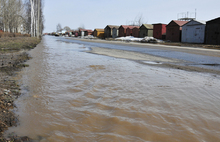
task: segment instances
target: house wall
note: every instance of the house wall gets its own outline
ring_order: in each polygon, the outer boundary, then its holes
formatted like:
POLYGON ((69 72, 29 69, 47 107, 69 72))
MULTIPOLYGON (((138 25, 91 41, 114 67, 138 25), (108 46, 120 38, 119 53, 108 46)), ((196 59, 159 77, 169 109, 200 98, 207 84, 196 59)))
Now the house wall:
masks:
POLYGON ((139 28, 133 28, 132 31, 132 36, 137 37, 139 37, 139 28))
POLYGON ((124 29, 121 25, 119 28, 119 35, 117 36, 122 37, 126 36, 126 29, 124 29))
POLYGON ((98 31, 94 30, 94 35, 92 36, 97 37, 97 32, 98 31))
POLYGON ((200 24, 198 25, 186 25, 182 27, 182 42, 191 43, 204 43, 205 37, 205 26, 204 24, 200 24))
POLYGON ((104 38, 104 31, 99 31, 95 30, 94 33, 94 35, 95 37, 104 38))
POLYGON ((148 35, 146 36, 150 37, 153 37, 153 29, 148 29, 148 35))
POLYGON ((147 29, 143 26, 142 26, 138 29, 140 29, 139 33, 139 37, 142 38, 146 36, 148 36, 148 29, 147 29))
POLYGON ((205 39, 205 43, 207 44, 220 45, 220 18, 217 19, 213 21, 209 22, 206 23, 205 39))
POLYGON ((162 37, 161 35, 162 38, 160 39, 165 39, 163 35, 166 35, 166 27, 167 25, 166 24, 162 24, 162 37))
POLYGON ((128 28, 126 30, 126 36, 132 36, 132 29, 128 28))
POLYGON ((147 29, 146 27, 142 26, 139 28, 139 37, 142 38, 146 36, 153 37, 153 29, 147 29))
POLYGON ((104 30, 104 32, 105 38, 109 38, 112 37, 111 32, 111 28, 107 26, 104 30))
POLYGON ((163 38, 162 34, 163 36, 166 32, 166 24, 154 24, 156 25, 152 25, 154 26, 153 31, 153 37, 159 39, 163 39, 163 38))
POLYGON ((118 36, 118 29, 114 28, 112 30, 112 38, 117 38, 118 36))
POLYGON ((171 22, 168 26, 167 24, 166 31, 166 40, 169 40, 173 42, 180 42, 181 40, 181 30, 180 26, 176 24, 173 22, 171 22))
POLYGON ((88 36, 88 31, 84 31, 84 36, 88 36))

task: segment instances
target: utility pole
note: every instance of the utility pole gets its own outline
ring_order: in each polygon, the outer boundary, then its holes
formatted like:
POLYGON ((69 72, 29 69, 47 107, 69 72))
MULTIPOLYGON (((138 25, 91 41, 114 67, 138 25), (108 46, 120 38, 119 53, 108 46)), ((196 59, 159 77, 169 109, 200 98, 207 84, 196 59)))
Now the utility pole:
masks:
POLYGON ((196 18, 196 8, 195 10, 195 20, 196 18))

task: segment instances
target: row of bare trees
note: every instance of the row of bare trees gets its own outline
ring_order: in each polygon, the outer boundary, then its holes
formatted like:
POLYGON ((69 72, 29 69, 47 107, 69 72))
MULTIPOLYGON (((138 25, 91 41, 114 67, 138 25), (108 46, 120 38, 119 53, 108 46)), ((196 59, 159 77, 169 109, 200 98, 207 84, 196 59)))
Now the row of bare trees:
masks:
POLYGON ((40 37, 42 34, 44 28, 44 24, 43 8, 43 0, 0 0, 0 30, 2 30, 5 32, 22 33, 26 33, 31 34, 32 37, 40 37))

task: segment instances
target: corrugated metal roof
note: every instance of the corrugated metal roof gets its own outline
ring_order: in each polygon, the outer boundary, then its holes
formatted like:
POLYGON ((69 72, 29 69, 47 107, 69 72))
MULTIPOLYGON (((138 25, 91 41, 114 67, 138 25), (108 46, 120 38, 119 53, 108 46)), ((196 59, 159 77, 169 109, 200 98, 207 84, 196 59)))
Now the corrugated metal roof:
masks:
POLYGON ((206 24, 206 21, 202 20, 193 20, 196 21, 202 24, 206 24))
POLYGON ((153 25, 149 24, 141 24, 148 29, 153 29, 153 25))
POLYGON ((206 23, 206 21, 198 20, 193 19, 189 21, 183 25, 181 26, 184 26, 188 24, 191 24, 189 23, 194 21, 198 23, 203 24, 205 25, 206 23))

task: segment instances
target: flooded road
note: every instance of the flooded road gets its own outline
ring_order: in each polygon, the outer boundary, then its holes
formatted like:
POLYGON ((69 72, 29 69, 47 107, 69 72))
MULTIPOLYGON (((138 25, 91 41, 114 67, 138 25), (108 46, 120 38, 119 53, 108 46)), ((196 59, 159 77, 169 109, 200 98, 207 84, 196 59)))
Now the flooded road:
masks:
POLYGON ((183 66, 189 66, 200 67, 208 69, 212 69, 215 70, 220 71, 220 50, 215 50, 196 48, 187 47, 167 46, 154 44, 132 43, 128 44, 123 44, 123 42, 118 42, 119 44, 114 45, 114 42, 105 42, 105 41, 97 43, 92 40, 90 40, 91 42, 86 41, 88 40, 75 40, 72 38, 61 38, 58 40, 69 42, 83 44, 88 45, 92 47, 101 47, 111 49, 118 49, 126 51, 130 51, 135 52, 142 53, 159 57, 168 58, 170 58, 185 61, 181 63, 178 63, 183 66))
POLYGON ((57 41, 60 38, 50 37, 43 37, 42 42, 34 49, 29 52, 33 58, 27 62, 30 66, 19 73, 20 83, 22 86, 22 96, 16 101, 17 107, 15 113, 19 115, 19 126, 8 129, 7 133, 14 133, 20 136, 27 136, 41 142, 64 142, 80 141, 84 142, 103 141, 103 142, 110 141, 119 142, 136 141, 143 142, 147 141, 188 142, 197 142, 206 141, 213 142, 220 141, 220 91, 219 87, 220 83, 220 77, 216 75, 156 67, 140 64, 131 60, 122 59, 101 55, 84 52, 91 48, 87 45, 57 41))

